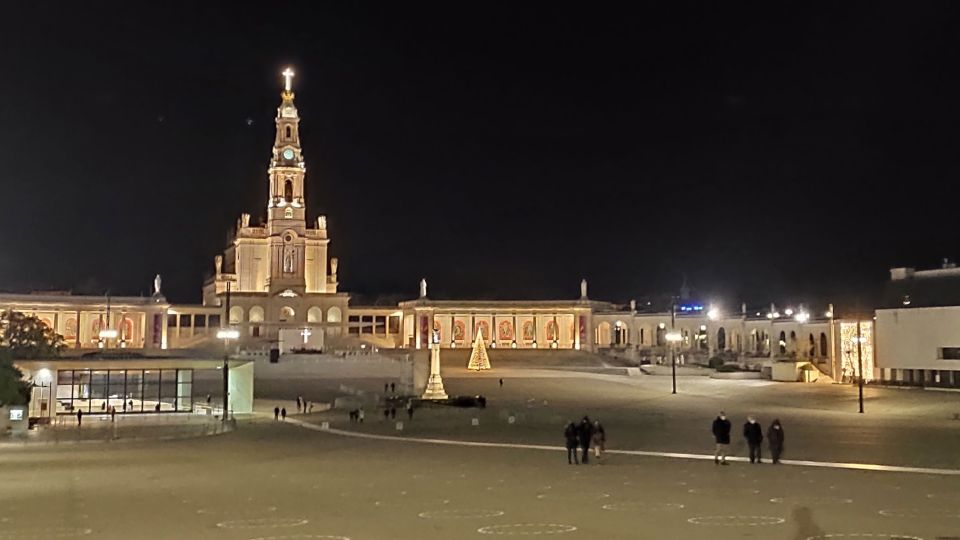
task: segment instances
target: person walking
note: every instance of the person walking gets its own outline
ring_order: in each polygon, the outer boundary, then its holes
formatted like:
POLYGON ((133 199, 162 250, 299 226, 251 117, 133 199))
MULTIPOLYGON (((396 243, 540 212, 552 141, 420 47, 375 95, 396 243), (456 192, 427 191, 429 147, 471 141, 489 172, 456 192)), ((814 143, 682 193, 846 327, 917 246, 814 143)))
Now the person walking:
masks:
POLYGON ((116 409, 115 406, 112 406, 110 410, 111 422, 115 422, 116 413, 116 409))
POLYGON ((301 411, 302 398, 298 395, 296 400, 297 412, 300 413, 301 411))
POLYGON ((357 418, 359 423, 363 423, 364 422, 365 414, 363 407, 361 406, 358 411, 357 414, 357 418))
POLYGON ((775 419, 769 428, 767 434, 767 438, 773 464, 779 464, 783 449, 784 439, 784 433, 779 419, 775 419))
POLYGON ((578 434, 581 451, 581 464, 587 464, 589 460, 589 452, 593 431, 593 426, 588 416, 584 416, 580 423, 578 430, 578 434))
POLYGON ((731 423, 722 410, 712 423, 712 432, 715 438, 716 447, 715 452, 715 464, 722 465, 728 465, 726 458, 728 448, 730 443, 731 423))
POLYGON ((393 393, 395 392, 395 383, 391 382, 390 385, 390 392, 393 393))
POLYGON ((389 419, 390 411, 389 409, 385 407, 383 413, 384 421, 388 420, 389 419))
POLYGON ((275 406, 274 411, 275 420, 279 420, 280 410, 280 408, 275 406))
POLYGON ((744 426, 743 434, 748 443, 750 463, 761 463, 761 445, 763 438, 762 428, 757 422, 756 418, 751 415, 748 419, 744 426))
POLYGON ((396 417, 396 407, 394 406, 392 406, 390 410, 390 413, 391 419, 395 419, 396 417))
POLYGON ((83 411, 79 409, 77 411, 77 423, 78 427, 82 427, 82 421, 83 411))
POLYGON ((389 383, 385 383, 384 386, 384 394, 386 394, 388 392, 389 388, 389 383))
POLYGON ((406 409, 408 416, 408 420, 411 422, 413 417, 414 411, 412 400, 412 399, 407 401, 406 405, 406 409))
POLYGON ((286 410, 285 408, 281 408, 280 414, 281 418, 281 420, 285 421, 286 415, 287 415, 286 410))
POLYGON ((599 420, 595 420, 593 426, 593 432, 592 441, 596 459, 601 458, 602 453, 605 449, 605 430, 599 420))
POLYGON ((577 453, 578 441, 578 429, 572 420, 571 422, 569 422, 564 431, 565 440, 568 460, 568 464, 579 464, 577 453))
POLYGON ((500 388, 502 388, 504 383, 502 378, 499 378, 499 384, 500 388))

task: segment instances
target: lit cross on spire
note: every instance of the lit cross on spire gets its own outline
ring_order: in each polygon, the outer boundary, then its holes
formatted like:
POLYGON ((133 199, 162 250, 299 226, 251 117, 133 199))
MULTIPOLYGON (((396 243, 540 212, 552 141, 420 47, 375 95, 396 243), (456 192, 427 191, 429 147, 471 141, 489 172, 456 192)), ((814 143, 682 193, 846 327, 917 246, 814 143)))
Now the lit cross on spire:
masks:
POLYGON ((282 73, 285 79, 285 92, 291 92, 292 80, 294 76, 293 70, 288 66, 282 73))

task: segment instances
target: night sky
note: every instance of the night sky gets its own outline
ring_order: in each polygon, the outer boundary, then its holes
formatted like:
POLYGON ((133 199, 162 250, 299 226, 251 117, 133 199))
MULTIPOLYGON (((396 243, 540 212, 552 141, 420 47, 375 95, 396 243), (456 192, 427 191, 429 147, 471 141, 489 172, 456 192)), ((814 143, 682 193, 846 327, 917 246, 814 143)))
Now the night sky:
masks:
POLYGON ((955 184, 960 178, 960 3, 669 2, 628 12, 582 1, 569 9, 488 2, 427 5, 358 3, 166 3, 149 11, 135 3, 22 2, 32 8, 4 6, 0 36, 0 290, 71 289, 80 293, 147 294, 155 273, 163 274, 165 295, 175 302, 199 302, 201 285, 241 211, 265 217, 268 162, 284 65, 293 66, 307 168, 308 216, 328 215, 332 255, 340 258, 341 290, 369 295, 399 293, 414 298, 420 277, 427 277, 433 298, 576 298, 584 276, 594 298, 618 301, 677 290, 684 277, 702 298, 770 302, 870 299, 893 266, 935 267, 942 257, 959 256, 955 184))

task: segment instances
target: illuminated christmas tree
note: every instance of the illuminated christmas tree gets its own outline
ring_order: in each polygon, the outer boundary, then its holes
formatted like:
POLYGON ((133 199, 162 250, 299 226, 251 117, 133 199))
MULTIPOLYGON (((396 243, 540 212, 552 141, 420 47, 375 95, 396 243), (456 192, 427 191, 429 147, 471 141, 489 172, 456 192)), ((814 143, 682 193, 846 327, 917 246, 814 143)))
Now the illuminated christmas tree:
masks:
POLYGON ((485 346, 482 334, 482 332, 478 332, 475 340, 467 368, 471 370, 486 370, 491 369, 489 358, 485 346))

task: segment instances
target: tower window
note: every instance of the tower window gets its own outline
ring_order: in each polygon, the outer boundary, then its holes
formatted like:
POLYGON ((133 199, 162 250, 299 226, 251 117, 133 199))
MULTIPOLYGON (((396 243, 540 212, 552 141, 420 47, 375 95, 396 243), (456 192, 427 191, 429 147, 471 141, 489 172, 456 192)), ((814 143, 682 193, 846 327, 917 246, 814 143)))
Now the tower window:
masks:
POLYGON ((290 126, 286 126, 285 131, 287 141, 288 140, 292 138, 292 127, 290 126))
POLYGON ((284 186, 284 197, 287 203, 293 202, 293 184, 291 180, 287 179, 284 186))
POLYGON ((284 213, 284 217, 287 219, 292 219, 294 216, 293 208, 289 206, 287 208, 286 206, 284 213))

